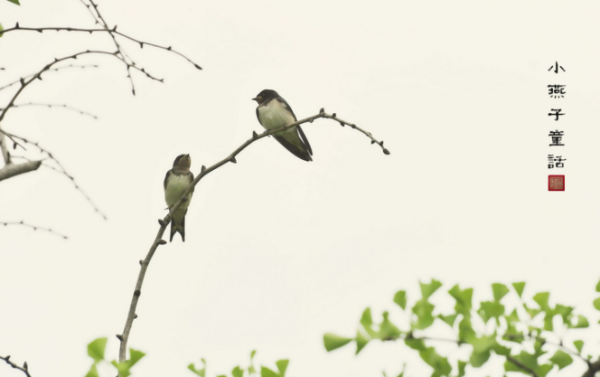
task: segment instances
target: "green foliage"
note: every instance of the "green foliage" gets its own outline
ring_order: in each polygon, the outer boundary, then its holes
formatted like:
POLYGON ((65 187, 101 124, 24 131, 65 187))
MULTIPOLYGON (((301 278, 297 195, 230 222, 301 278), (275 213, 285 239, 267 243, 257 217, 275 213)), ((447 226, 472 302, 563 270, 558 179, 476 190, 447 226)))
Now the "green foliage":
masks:
POLYGON ((572 357, 568 354, 564 352, 561 350, 557 350, 555 353, 549 360, 553 363, 558 366, 559 370, 571 364, 573 361, 572 357))
POLYGON ((327 351, 331 351, 338 348, 343 346, 353 340, 351 338, 341 337, 334 334, 328 333, 327 332, 324 336, 324 344, 325 348, 327 351))
POLYGON ((88 355, 93 358, 96 362, 100 361, 104 359, 104 354, 107 341, 107 338, 99 338, 95 340, 88 344, 87 349, 88 355))
POLYGON ((19 5, 20 5, 19 0, 6 0, 14 4, 19 5))
MULTIPOLYGON (((277 372, 276 371, 265 366, 260 366, 260 377, 285 377, 288 365, 289 365, 289 360, 283 359, 276 361, 277 372)), ((254 358, 257 352, 253 350, 250 355, 250 364, 247 368, 243 368, 239 366, 234 367, 231 372, 231 377, 244 377, 246 369, 248 371, 247 377, 257 376, 256 368, 254 366, 254 358)), ((203 365, 201 369, 196 368, 193 363, 188 365, 188 369, 200 377, 206 377, 206 363, 205 359, 201 359, 203 365)), ((229 377, 224 374, 223 375, 219 375, 216 377, 229 377)))
POLYGON ((522 294, 525 287, 526 282, 514 282, 516 283, 512 283, 512 285, 520 298, 522 297, 522 294))
POLYGON ((197 375, 201 377, 206 377, 206 363, 205 359, 201 359, 203 366, 201 369, 197 369, 195 365, 192 363, 191 362, 188 366, 188 369, 197 375))
MULTIPOLYGON (((356 354, 360 353, 371 340, 389 341, 400 340, 413 352, 417 352, 422 360, 432 368, 432 377, 462 377, 468 374, 467 368, 480 368, 494 356, 504 359, 504 373, 517 372, 532 376, 544 377, 554 370, 561 370, 570 366, 576 358, 586 363, 597 358, 590 355, 582 355, 584 342, 580 340, 574 341, 572 347, 564 346, 557 333, 564 337, 566 332, 589 327, 588 318, 574 312, 574 307, 551 303, 550 292, 540 292, 528 298, 524 296, 525 282, 512 283, 513 292, 503 283, 493 283, 491 287, 492 298, 473 303, 473 289, 454 286, 446 292, 456 302, 451 313, 440 313, 433 298, 434 293, 443 285, 433 278, 430 283, 419 283, 422 296, 411 304, 407 299, 406 290, 397 291, 392 300, 404 311, 405 326, 398 326, 392 321, 388 312, 383 312, 380 322, 374 321, 370 308, 365 309, 361 316, 355 339, 327 333, 324 337, 325 349, 331 351, 344 346, 352 341, 356 342, 356 354), (466 347, 470 352, 469 359, 451 361, 434 346, 442 341, 453 342, 458 347, 466 347), (456 333, 454 338, 439 339, 433 334, 428 335, 436 319, 448 325, 456 333)), ((594 307, 600 311, 600 297, 594 300, 594 307)), ((595 289, 600 293, 600 282, 595 289)), ((404 375, 404 368, 399 377, 404 375)))
POLYGON ((402 309, 405 309, 406 307, 407 299, 406 292, 402 290, 401 290, 397 292, 394 297, 394 302, 399 305, 402 309))
POLYGON ((4 30, 4 29, 1 23, 0 24, 0 37, 4 36, 3 35, 2 31, 4 30))
POLYGON ((130 369, 140 360, 146 355, 143 352, 130 348, 130 359, 122 363, 115 360, 109 361, 105 359, 105 350, 107 342, 107 338, 98 338, 88 344, 87 349, 88 355, 94 360, 93 363, 85 377, 99 377, 97 366, 100 363, 106 363, 115 367, 120 377, 127 377, 131 375, 130 369))

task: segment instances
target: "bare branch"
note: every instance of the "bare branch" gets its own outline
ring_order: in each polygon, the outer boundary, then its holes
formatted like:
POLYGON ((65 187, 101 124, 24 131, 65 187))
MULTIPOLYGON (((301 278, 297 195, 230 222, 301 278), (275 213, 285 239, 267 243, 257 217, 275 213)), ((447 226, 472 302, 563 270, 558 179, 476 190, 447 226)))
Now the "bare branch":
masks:
POLYGON ((596 373, 600 372, 600 359, 598 359, 598 360, 592 363, 588 363, 588 370, 581 376, 584 377, 592 377, 596 376, 596 373))
POLYGON ((10 355, 9 355, 5 357, 0 356, 0 359, 4 360, 7 364, 9 364, 12 368, 17 369, 21 371, 28 377, 32 377, 29 372, 27 362, 24 362, 23 367, 19 366, 11 361, 10 360, 10 355))
MULTIPOLYGON (((164 218, 159 220, 160 227, 156 235, 144 260, 140 261, 140 270, 134 291, 124 329, 122 334, 116 336, 120 340, 119 361, 122 362, 126 361, 126 349, 134 319, 137 317, 136 310, 140 295, 145 275, 150 262, 159 245, 163 245, 167 243, 162 238, 165 231, 172 218, 172 214, 179 209, 187 196, 194 188, 198 184, 200 180, 213 171, 230 162, 237 163, 236 156, 253 143, 261 139, 271 135, 305 123, 312 123, 315 119, 322 118, 329 118, 350 126, 350 124, 336 117, 336 115, 326 114, 322 108, 319 114, 308 117, 286 126, 275 129, 265 131, 260 134, 253 132, 252 137, 241 145, 225 158, 218 162, 207 168, 203 166, 193 181, 183 193, 181 197, 164 218)), ((390 152, 383 148, 383 142, 379 142, 371 136, 371 134, 355 126, 353 128, 358 130, 380 145, 386 155, 390 152)))
POLYGON ((9 163, 4 166, 0 171, 0 181, 11 178, 15 176, 37 170, 40 166, 42 162, 40 159, 36 161, 30 161, 18 164, 13 163, 9 163))
POLYGON ((9 225, 18 225, 27 227, 31 228, 35 231, 39 230, 48 232, 64 239, 68 239, 68 237, 55 231, 50 228, 48 228, 37 226, 32 225, 24 222, 25 221, 21 221, 19 222, 0 222, 0 225, 8 226, 9 225))
POLYGON ((85 192, 77 183, 72 175, 68 173, 61 163, 57 160, 51 152, 41 146, 40 146, 38 142, 34 142, 22 137, 12 134, 6 132, 0 129, 0 132, 2 132, 7 136, 14 139, 18 140, 22 142, 33 146, 43 153, 50 159, 56 163, 59 169, 58 171, 72 181, 72 182, 75 187, 86 199, 98 214, 107 220, 106 215, 101 211, 98 208, 89 196, 85 192))
MULTIPOLYGON (((28 79, 20 79, 21 86, 16 92, 11 99, 6 107, 0 113, 0 122, 5 118, 6 113, 10 108, 14 106, 14 103, 17 98, 23 91, 27 87, 36 79, 41 80, 41 75, 46 71, 56 64, 63 61, 71 59, 76 59, 80 56, 90 54, 99 54, 113 56, 117 57, 114 52, 110 52, 99 50, 88 50, 80 52, 61 58, 57 58, 52 62, 43 67, 41 70, 34 74, 28 79)), ((0 130, 0 132, 4 132, 6 135, 6 132, 0 130)))
POLYGON ((136 39, 118 31, 115 28, 111 29, 88 29, 82 28, 60 27, 41 27, 37 28, 21 27, 18 24, 14 27, 3 30, 1 34, 5 34, 14 31, 35 31, 41 33, 44 31, 59 31, 93 33, 101 33, 105 32, 117 35, 136 43, 142 48, 146 45, 159 49, 171 52, 181 57, 198 69, 202 71, 202 67, 189 58, 185 55, 175 50, 170 46, 164 46, 136 39))
POLYGON ((11 156, 8 150, 8 148, 6 144, 6 136, 4 133, 0 133, 0 151, 2 154, 5 165, 11 163, 11 156))

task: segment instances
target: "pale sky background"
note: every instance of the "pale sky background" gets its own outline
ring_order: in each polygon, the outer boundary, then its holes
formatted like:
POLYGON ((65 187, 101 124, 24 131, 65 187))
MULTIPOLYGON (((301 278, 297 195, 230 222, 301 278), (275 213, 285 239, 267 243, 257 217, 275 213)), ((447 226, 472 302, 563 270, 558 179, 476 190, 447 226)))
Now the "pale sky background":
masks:
MULTIPOLYGON (((123 65, 106 56, 80 58, 74 64, 99 64, 101 68, 48 73, 24 92, 18 102, 63 103, 99 115, 99 121, 62 109, 20 108, 10 110, 2 124, 6 130, 35 140, 51 150, 109 219, 105 222, 66 178, 47 168, 0 183, 0 221, 25 221, 67 234, 70 240, 16 226, 0 228, 0 355, 10 354, 16 362, 27 361, 34 377, 84 376, 91 364, 85 346, 96 337, 109 336, 107 358, 115 358, 140 265, 158 230, 157 220, 166 214, 162 188, 163 176, 179 153, 191 153, 194 174, 225 157, 260 128, 251 99, 264 88, 275 89, 290 103, 299 119, 317 113, 321 107, 370 131, 391 150, 389 157, 360 133, 323 119, 303 127, 315 153, 310 164, 295 158, 272 138, 259 141, 237 157, 238 165, 229 164, 211 174, 197 186, 186 220, 187 240, 160 247, 148 270, 129 344, 149 354, 133 370, 135 376, 192 376, 185 366, 206 357, 210 376, 228 373, 236 364, 246 365, 251 350, 258 349, 258 362, 274 368, 275 360, 289 357, 288 377, 375 376, 397 373, 407 361, 409 376, 428 376, 431 369, 403 344, 373 342, 355 358, 353 345, 327 354, 321 342, 325 331, 354 336, 362 310, 370 305, 377 320, 384 309, 407 328, 391 298, 398 289, 408 289, 411 304, 417 297, 419 280, 441 279, 446 292, 453 284, 476 288, 476 298, 490 298, 490 283, 527 280, 526 295, 551 290, 551 302, 573 305, 596 325, 600 316, 592 307, 600 264, 600 164, 597 152, 600 139, 600 52, 599 3, 595 1, 282 1, 173 1, 165 2, 98 0, 105 19, 121 31, 143 40, 172 46, 204 67, 200 72, 175 54, 121 42, 141 67, 166 80, 162 85, 134 73, 137 95, 133 98, 123 65), (547 169, 549 130, 563 130, 565 169, 547 169), (547 192, 547 174, 566 174, 566 192, 547 192), (565 99, 551 99, 546 93, 548 84, 567 84, 565 99), (546 114, 557 106, 566 114, 558 123, 546 114), (556 60, 567 70, 557 75, 547 71, 556 60)), ((6 34, 0 41, 0 85, 36 71, 55 58, 88 49, 115 50, 107 35, 21 32, 6 34)), ((78 0, 24 1, 21 8, 1 0, 0 21, 3 25, 94 27, 90 16, 78 0)), ((598 355, 598 325, 582 334, 598 355)), ((502 375, 495 367, 468 370, 468 376, 502 375)), ((581 363, 554 376, 581 375, 581 363)), ((0 363, 0 377, 23 376, 0 363)), ((2 107, 11 91, 1 91, 2 107)), ((463 354, 449 346, 447 356, 463 354)))

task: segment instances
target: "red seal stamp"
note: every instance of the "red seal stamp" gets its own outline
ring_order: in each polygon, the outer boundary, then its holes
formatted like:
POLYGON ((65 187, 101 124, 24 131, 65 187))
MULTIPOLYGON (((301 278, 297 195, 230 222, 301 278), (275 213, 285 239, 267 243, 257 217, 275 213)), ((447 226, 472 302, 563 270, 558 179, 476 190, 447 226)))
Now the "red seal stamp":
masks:
POLYGON ((549 175, 548 178, 548 191, 565 191, 565 176, 563 175, 549 175))

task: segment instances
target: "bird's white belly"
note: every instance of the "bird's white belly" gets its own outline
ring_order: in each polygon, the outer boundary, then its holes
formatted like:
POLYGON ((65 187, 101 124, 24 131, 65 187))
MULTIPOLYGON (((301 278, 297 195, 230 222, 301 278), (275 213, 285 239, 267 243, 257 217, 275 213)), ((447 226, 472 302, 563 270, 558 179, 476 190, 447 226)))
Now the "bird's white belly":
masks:
MULTIPOLYGON (((167 184, 165 191, 165 200, 168 206, 170 207, 176 203, 190 183, 190 177, 186 175, 178 175, 172 174, 167 184)), ((181 205, 180 209, 184 209, 188 207, 191 199, 191 193, 187 196, 188 200, 181 205)))
MULTIPOLYGON (((258 109, 260 119, 262 125, 265 129, 269 130, 282 127, 290 124, 296 121, 292 115, 284 108, 280 104, 275 105, 272 101, 268 106, 260 106, 258 109)), ((292 132, 295 130, 292 128, 284 132, 292 132)))

